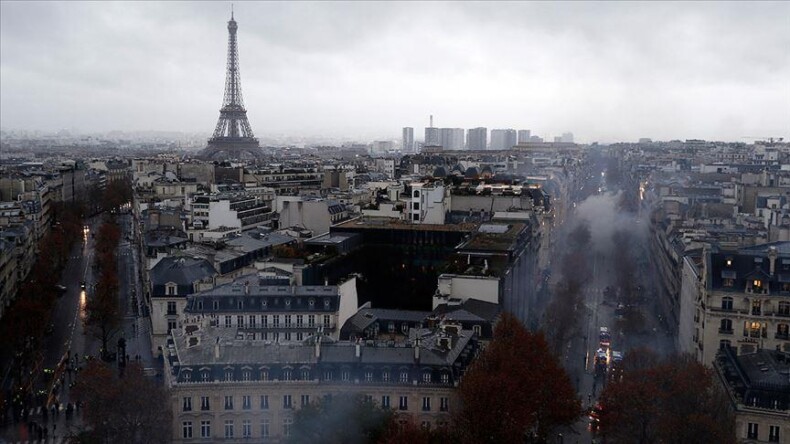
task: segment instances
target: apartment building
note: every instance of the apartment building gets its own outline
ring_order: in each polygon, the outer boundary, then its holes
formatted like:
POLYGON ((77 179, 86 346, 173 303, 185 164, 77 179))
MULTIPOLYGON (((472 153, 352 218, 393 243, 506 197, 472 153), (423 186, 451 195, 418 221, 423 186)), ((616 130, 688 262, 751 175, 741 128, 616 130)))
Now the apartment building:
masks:
POLYGON ((316 331, 302 341, 285 344, 273 341, 251 340, 237 328, 212 327, 207 317, 186 323, 183 329, 174 330, 165 361, 165 383, 169 387, 172 402, 174 443, 210 442, 283 442, 291 434, 296 410, 319 400, 325 401, 342 394, 357 394, 365 396, 382 407, 409 414, 425 428, 448 426, 451 411, 457 406, 455 391, 461 377, 479 349, 474 333, 453 324, 445 324, 433 329, 415 329, 410 332, 411 341, 397 346, 372 341, 336 342, 316 331))

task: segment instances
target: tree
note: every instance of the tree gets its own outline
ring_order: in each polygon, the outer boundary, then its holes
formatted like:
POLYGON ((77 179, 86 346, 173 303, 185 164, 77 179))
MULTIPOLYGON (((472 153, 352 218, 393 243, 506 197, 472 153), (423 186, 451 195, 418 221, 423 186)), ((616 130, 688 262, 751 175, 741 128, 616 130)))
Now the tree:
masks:
POLYGON ((609 443, 670 443, 707 442, 734 443, 734 418, 728 407, 729 400, 711 370, 688 356, 671 356, 660 362, 652 353, 639 350, 625 354, 622 378, 611 382, 606 386, 601 395, 600 433, 609 443))
POLYGON ((542 333, 530 333, 512 314, 505 314, 496 326, 492 342, 470 367, 462 379, 459 391, 461 406, 454 416, 455 430, 462 442, 479 443, 523 442, 527 439, 543 443, 557 427, 573 423, 581 414, 581 406, 568 376, 554 355, 550 353, 547 343, 542 333))
POLYGON ((83 418, 88 427, 77 436, 78 442, 86 442, 141 443, 168 443, 172 440, 171 424, 170 397, 166 390, 154 382, 145 377, 141 366, 135 362, 129 363, 121 377, 111 366, 93 359, 77 376, 73 394, 75 399, 83 403, 83 418))
POLYGON ((96 290, 92 296, 88 298, 85 308, 86 312, 85 325, 94 335, 102 341, 102 351, 106 354, 109 339, 121 323, 121 316, 117 294, 118 294, 118 288, 117 273, 107 273, 103 274, 96 286, 96 290))
POLYGON ((377 407, 372 401, 367 400, 361 395, 353 395, 347 394, 314 402, 297 411, 291 435, 290 442, 295 443, 311 442, 334 443, 375 443, 384 437, 384 433, 391 425, 394 420, 394 412, 377 407))

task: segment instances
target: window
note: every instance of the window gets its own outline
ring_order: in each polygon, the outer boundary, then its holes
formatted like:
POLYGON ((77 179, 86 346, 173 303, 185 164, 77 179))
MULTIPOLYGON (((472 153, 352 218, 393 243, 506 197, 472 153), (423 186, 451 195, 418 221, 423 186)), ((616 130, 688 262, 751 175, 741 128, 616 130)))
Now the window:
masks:
POLYGON ((231 319, 232 320, 231 316, 227 315, 224 318, 226 328, 230 328, 232 325, 231 319))
POLYGON ((722 281, 722 285, 725 287, 733 287, 735 282, 734 279, 728 278, 724 278, 722 281))
POLYGON ((761 315, 761 304, 762 304, 760 300, 754 300, 752 303, 752 315, 761 315))
POLYGON ((208 371, 203 371, 202 374, 202 380, 205 381, 209 381, 210 379, 210 375, 208 371))
POLYGON ((309 395, 301 395, 300 404, 301 407, 305 407, 310 404, 310 399, 309 395))
POLYGON ((325 328, 329 328, 331 323, 331 315, 324 315, 323 318, 323 325, 325 328))
POLYGON ((204 420, 202 421, 201 422, 201 438, 210 438, 211 436, 211 424, 210 420, 204 420))
POLYGON ((330 370, 325 370, 323 373, 323 378, 325 381, 329 381, 332 380, 332 371, 330 370))
POLYGON ((285 332, 284 337, 286 342, 287 341, 291 341, 292 337, 292 336, 291 332, 285 332))
POLYGON ((288 409, 292 408, 292 399, 291 395, 284 395, 283 398, 283 408, 288 409))
POLYGON ((285 301, 285 305, 286 307, 290 307, 291 303, 291 299, 290 298, 286 298, 285 301))
POLYGON ((291 430, 293 422, 293 418, 284 418, 283 423, 283 436, 289 437, 291 433, 291 430))
POLYGON ((381 406, 383 408, 390 408, 390 396, 388 395, 382 395, 381 406))
POLYGON ((756 423, 748 423, 747 434, 747 438, 752 439, 757 439, 758 437, 758 424, 756 423))
POLYGON ((328 299, 324 299, 324 308, 329 308, 331 303, 330 300, 331 299, 326 298, 328 299))
POLYGON ((249 395, 243 395, 243 403, 242 408, 245 410, 250 410, 251 408, 251 396, 249 395))
POLYGON ((399 399, 399 410, 408 410, 408 397, 406 396, 400 396, 399 399))
POLYGON ((251 420, 247 419, 244 419, 242 423, 242 436, 245 438, 250 438, 252 435, 252 427, 251 420))
POLYGON ((167 294, 168 296, 172 296, 177 294, 177 290, 176 292, 177 287, 174 285, 167 285, 167 294))
POLYGON ((192 411, 192 398, 190 397, 185 397, 183 398, 182 409, 184 411, 192 411))
POLYGON ((283 371, 282 375, 282 379, 285 381, 290 381, 292 378, 291 370, 287 369, 283 371))
POLYGON ((224 409, 227 410, 232 410, 233 408, 233 397, 231 396, 225 396, 224 399, 224 409))
POLYGON ((732 334, 732 321, 729 319, 721 319, 720 324, 719 333, 724 334, 732 334))
POLYGON ((415 221, 419 221, 419 214, 416 213, 412 215, 413 220, 415 221))
POLYGON ((790 326, 787 324, 782 323, 777 325, 776 335, 776 339, 782 339, 787 340, 790 336, 790 326))
POLYGON ((432 378, 431 377, 431 373, 429 372, 424 372, 423 375, 423 383, 430 383, 432 378))
POLYGON ((440 400, 440 411, 445 412, 449 411, 449 397, 441 397, 440 400))
POLYGON ((769 442, 780 442, 779 438, 780 436, 780 428, 781 427, 773 425, 769 426, 769 442))
POLYGON ((303 341, 304 337, 303 331, 302 333, 301 331, 296 333, 296 340, 299 341, 303 341))
POLYGON ((197 301, 197 309, 200 311, 204 310, 203 309, 203 302, 204 301, 201 300, 197 301))
POLYGON ((244 326, 244 316, 242 315, 238 315, 237 318, 237 323, 238 327, 243 328, 244 326))
POLYGON ((419 209, 419 202, 413 202, 413 210, 418 211, 419 209))
POLYGON ((268 418, 261 420, 261 437, 266 438, 270 437, 270 422, 268 418))
POLYGON ((192 421, 184 421, 182 424, 182 437, 186 439, 187 438, 193 438, 192 421))
POLYGON ((720 340, 720 344, 719 348, 722 349, 723 349, 727 348, 731 346, 731 341, 726 339, 724 340, 720 340))
POLYGON ((243 309, 243 301, 241 300, 239 300, 237 306, 238 309, 241 310, 243 309))
POLYGON ((393 322, 389 322, 388 325, 388 329, 389 333, 394 333, 395 331, 395 323, 393 322))
POLYGON ((269 399, 268 395, 261 395, 260 398, 260 408, 261 410, 265 410, 269 409, 269 399))
POLYGON ((234 421, 232 420, 225 420, 224 425, 224 434, 225 438, 233 438, 234 436, 234 421))
POLYGON ((304 380, 310 380, 310 370, 306 369, 302 369, 301 374, 301 379, 304 380))
POLYGON ((273 315, 273 321, 272 323, 274 328, 279 328, 280 324, 280 319, 279 315, 273 315))
POLYGON ((234 379, 233 376, 233 370, 231 369, 226 369, 225 374, 225 381, 231 381, 234 379))
POLYGON ((430 411, 431 409, 431 398, 429 397, 423 397, 422 400, 422 411, 430 411))
POLYGON ((441 382, 444 384, 448 384, 449 382, 449 374, 447 373, 442 373, 441 376, 441 382))
POLYGON ((260 377, 261 381, 268 381, 269 379, 269 374, 268 370, 264 369, 262 369, 260 373, 260 377))
POLYGON ((256 316, 254 315, 250 315, 249 318, 249 323, 251 328, 255 328, 256 326, 256 316))
POLYGON ((778 310, 777 314, 780 316, 790 316, 790 302, 783 301, 778 303, 778 310))
POLYGON ((721 308, 724 310, 732 310, 733 308, 733 298, 731 297, 723 297, 722 299, 722 303, 721 308))
POLYGON ((215 300, 214 299, 212 306, 213 304, 213 310, 219 310, 219 301, 215 300))
POLYGON ((390 378, 390 372, 386 370, 382 372, 382 381, 385 382, 389 382, 390 378))
POLYGON ((168 320, 167 325, 168 323, 168 328, 167 332, 169 335, 171 331, 177 328, 177 324, 176 320, 168 320))
POLYGON ((401 324, 401 330, 403 334, 408 334, 409 328, 408 324, 404 322, 404 323, 401 324))
POLYGON ((400 374, 400 382, 404 383, 408 382, 409 378, 408 371, 401 371, 400 374))
POLYGON ((302 315, 296 315, 296 327, 299 328, 303 328, 303 320, 304 316, 302 315))
POLYGON ((285 320, 285 326, 286 328, 290 328, 293 326, 292 323, 292 316, 290 315, 286 315, 284 316, 285 320))
POLYGON ((366 382, 372 382, 373 380, 373 372, 371 371, 366 371, 364 377, 366 382))
POLYGON ((168 301, 167 304, 167 315, 175 315, 177 314, 176 307, 176 302, 174 301, 168 301))
POLYGON ((262 314, 261 319, 262 328, 268 328, 268 317, 267 315, 263 315, 262 314))
POLYGON ((206 411, 210 410, 210 400, 208 396, 201 396, 201 411, 206 411))
POLYGON ((315 326, 315 315, 308 315, 308 327, 310 328, 314 328, 315 326))
POLYGON ((475 335, 480 336, 481 336, 481 326, 479 325, 474 325, 473 327, 473 331, 475 335))
POLYGON ((350 371, 346 369, 343 369, 341 373, 341 377, 342 381, 346 381, 346 382, 350 380, 350 371))

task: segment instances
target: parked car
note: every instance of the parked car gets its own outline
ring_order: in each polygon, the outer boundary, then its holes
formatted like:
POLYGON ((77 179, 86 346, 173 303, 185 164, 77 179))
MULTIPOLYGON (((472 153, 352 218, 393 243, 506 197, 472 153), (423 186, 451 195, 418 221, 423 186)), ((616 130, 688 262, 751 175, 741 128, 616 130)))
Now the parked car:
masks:
POLYGON ((67 287, 59 284, 54 286, 57 291, 58 293, 58 296, 62 296, 67 290, 67 287))
POLYGON ((86 289, 86 282, 84 281, 80 281, 80 288, 82 289, 86 289))

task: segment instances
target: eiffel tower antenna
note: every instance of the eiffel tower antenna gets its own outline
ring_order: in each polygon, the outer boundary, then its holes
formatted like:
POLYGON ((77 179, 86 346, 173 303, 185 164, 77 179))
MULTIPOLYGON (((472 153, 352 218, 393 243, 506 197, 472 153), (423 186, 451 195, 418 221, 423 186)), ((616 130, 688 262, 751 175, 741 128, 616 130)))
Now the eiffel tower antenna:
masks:
POLYGON ((241 158, 245 155, 260 158, 263 154, 256 139, 249 123, 244 105, 241 86, 237 39, 238 25, 234 18, 233 4, 231 7, 231 18, 228 22, 228 46, 226 76, 224 95, 219 118, 212 137, 208 140, 208 145, 202 153, 202 157, 214 159, 241 158))

